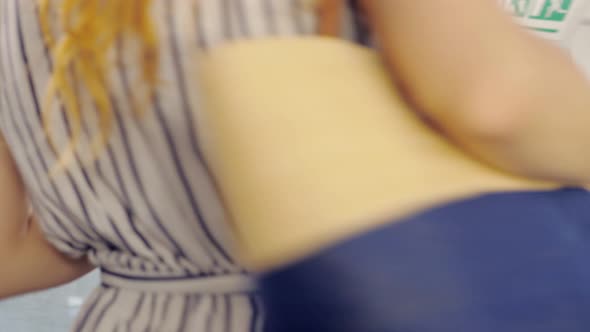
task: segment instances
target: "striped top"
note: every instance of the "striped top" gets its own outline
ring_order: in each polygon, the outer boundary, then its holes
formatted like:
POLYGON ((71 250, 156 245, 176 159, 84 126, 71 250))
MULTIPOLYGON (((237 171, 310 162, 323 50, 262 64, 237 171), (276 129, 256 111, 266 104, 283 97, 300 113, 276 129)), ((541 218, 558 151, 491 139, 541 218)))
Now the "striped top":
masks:
MULTIPOLYGON (((203 159, 197 129, 198 81, 188 73, 192 53, 196 47, 208 48, 226 40, 281 35, 307 35, 315 32, 316 18, 304 0, 204 0, 198 6, 196 0, 155 0, 153 15, 158 24, 161 44, 161 81, 154 103, 140 119, 133 115, 130 104, 135 66, 125 51, 130 45, 120 41, 112 51, 115 67, 111 74, 112 84, 110 93, 116 122, 108 147, 93 163, 81 152, 65 172, 52 179, 47 174, 57 160, 43 133, 40 106, 52 69, 52 59, 41 36, 37 0, 3 0, 0 4, 0 102, 0 129, 11 149, 23 177, 36 214, 49 241, 61 251, 72 257, 88 256, 93 264, 101 269, 102 283, 85 304, 73 330, 98 332, 115 331, 158 331, 249 332, 263 329, 261 307, 249 274, 238 265, 232 252, 232 240, 223 210, 203 159)), ((82 144, 87 144, 96 130, 96 115, 87 95, 79 88, 84 117, 82 144)), ((58 105, 51 119, 57 142, 64 147, 71 127, 58 105)), ((348 13, 346 38, 356 38, 355 19, 348 13)))

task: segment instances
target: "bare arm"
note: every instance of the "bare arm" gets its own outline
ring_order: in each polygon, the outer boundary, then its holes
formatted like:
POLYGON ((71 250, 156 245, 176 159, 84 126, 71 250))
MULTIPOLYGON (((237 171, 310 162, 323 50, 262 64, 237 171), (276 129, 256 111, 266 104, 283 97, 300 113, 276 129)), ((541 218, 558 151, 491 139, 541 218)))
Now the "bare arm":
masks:
POLYGON ((15 295, 60 285, 75 279, 90 271, 92 268, 86 260, 74 261, 65 257, 46 241, 36 222, 28 217, 28 203, 22 182, 9 151, 1 136, 0 138, 0 197, 0 299, 15 295))
POLYGON ((496 0, 436 0, 426 1, 404 0, 361 0, 376 31, 387 60, 409 99, 424 113, 438 123, 447 134, 472 153, 485 160, 504 169, 530 176, 573 183, 587 183, 590 178, 590 136, 590 86, 583 75, 563 52, 556 47, 529 34, 515 24, 498 6, 496 0))

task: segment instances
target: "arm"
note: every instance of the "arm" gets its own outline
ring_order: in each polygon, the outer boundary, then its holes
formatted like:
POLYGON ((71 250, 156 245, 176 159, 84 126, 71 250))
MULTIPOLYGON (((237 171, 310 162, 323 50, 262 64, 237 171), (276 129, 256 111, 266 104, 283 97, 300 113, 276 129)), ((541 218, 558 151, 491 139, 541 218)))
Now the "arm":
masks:
POLYGON ((60 285, 75 279, 90 271, 92 268, 87 261, 74 261, 65 257, 46 241, 37 223, 28 216, 28 203, 23 184, 7 147, 2 138, 0 138, 0 197, 0 299, 15 295, 60 285))
POLYGON ((498 167, 529 176, 572 183, 587 183, 590 178, 590 154, 586 146, 590 141, 590 86, 583 75, 563 52, 556 47, 531 35, 515 24, 498 6, 495 0, 480 0, 474 1, 454 0, 418 1, 410 0, 361 0, 383 48, 385 57, 409 100, 422 112, 436 122, 453 139, 474 155, 498 167))

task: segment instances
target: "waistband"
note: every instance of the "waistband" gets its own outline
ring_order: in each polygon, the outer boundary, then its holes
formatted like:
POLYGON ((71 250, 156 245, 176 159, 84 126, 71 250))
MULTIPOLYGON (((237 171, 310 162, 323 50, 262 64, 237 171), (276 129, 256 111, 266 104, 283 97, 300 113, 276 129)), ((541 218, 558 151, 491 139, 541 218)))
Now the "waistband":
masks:
POLYGON ((251 293, 257 290, 256 282, 250 276, 236 274, 230 275, 208 276, 181 276, 159 277, 128 275, 101 269, 101 282, 104 286, 146 292, 187 293, 199 294, 197 293, 210 294, 251 293))

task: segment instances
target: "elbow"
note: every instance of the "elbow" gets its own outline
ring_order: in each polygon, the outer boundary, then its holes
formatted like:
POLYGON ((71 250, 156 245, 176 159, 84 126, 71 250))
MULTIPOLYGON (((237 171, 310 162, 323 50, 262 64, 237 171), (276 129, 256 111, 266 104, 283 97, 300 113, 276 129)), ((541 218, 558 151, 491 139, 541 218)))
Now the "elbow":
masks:
POLYGON ((469 136, 473 139, 494 142, 509 142, 519 135, 536 116, 538 112, 537 101, 537 92, 530 88, 530 84, 520 84, 514 80, 491 80, 487 79, 484 84, 474 85, 465 89, 466 93, 456 99, 454 112, 455 116, 448 120, 455 122, 449 126, 469 136))
POLYGON ((539 100, 543 100, 543 88, 536 79, 537 73, 522 66, 512 70, 494 68, 488 69, 481 68, 476 72, 463 72, 459 75, 451 75, 448 80, 407 80, 403 83, 404 93, 409 102, 419 109, 450 137, 457 136, 479 140, 506 141, 518 134, 537 113, 539 100))
MULTIPOLYGON (((523 129, 528 118, 532 117, 530 108, 524 105, 520 106, 516 106, 508 100, 493 100, 481 104, 477 104, 457 110, 460 114, 456 125, 461 127, 456 130, 476 140, 482 140, 490 142, 509 142, 519 134, 523 129)), ((517 105, 519 100, 515 100, 517 105)))
MULTIPOLYGON (((454 125, 447 126, 448 134, 467 151, 479 159, 495 167, 511 173, 536 179, 578 185, 588 183, 590 178, 590 160, 585 152, 587 139, 589 135, 583 120, 586 117, 578 116, 578 121, 563 121, 563 107, 568 107, 547 99, 548 93, 524 87, 510 94, 489 92, 482 97, 473 99, 457 109, 457 119, 454 125)), ((574 101, 568 113, 573 118, 585 111, 586 107, 580 107, 574 101), (578 107, 578 111, 571 110, 578 107)), ((582 105, 586 105, 585 99, 582 105)))

